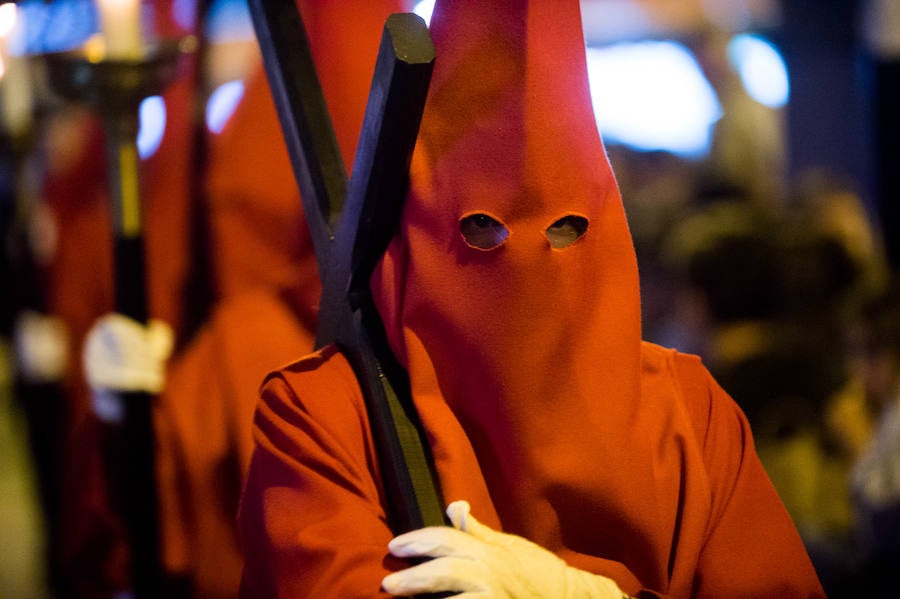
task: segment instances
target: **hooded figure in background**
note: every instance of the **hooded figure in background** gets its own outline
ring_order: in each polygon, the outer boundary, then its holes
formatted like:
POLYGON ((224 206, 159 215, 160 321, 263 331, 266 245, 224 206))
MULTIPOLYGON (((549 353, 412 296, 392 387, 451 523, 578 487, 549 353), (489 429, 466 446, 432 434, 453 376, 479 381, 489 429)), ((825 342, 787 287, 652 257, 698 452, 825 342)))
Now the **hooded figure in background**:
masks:
POLYGON ((351 369, 336 347, 327 347, 267 377, 255 418, 256 447, 238 515, 245 556, 242 590, 245 597, 367 596, 466 591, 475 596, 520 597, 823 597, 822 589, 795 528, 757 458, 747 420, 696 357, 642 342, 637 264, 618 189, 596 127, 590 101, 579 7, 577 0, 458 0, 436 4, 431 27, 437 55, 429 98, 413 160, 411 189, 400 229, 371 282, 392 348, 409 373, 413 400, 425 431, 453 527, 425 528, 392 538, 366 411, 351 369))
MULTIPOLYGON (((169 359, 153 355, 152 330, 116 314, 103 319, 90 331, 86 364, 87 377, 94 390, 116 389, 116 383, 141 384, 141 380, 156 381, 156 387, 144 390, 159 393, 154 413, 162 559, 170 587, 165 592, 208 598, 225 598, 237 596, 242 560, 234 525, 238 499, 252 450, 251 423, 260 383, 267 373, 312 350, 321 289, 311 240, 264 71, 259 63, 247 81, 245 96, 221 134, 210 139, 208 168, 204 182, 213 257, 213 277, 218 301, 194 337, 169 359), (142 350, 125 354, 126 347, 142 350)), ((389 14, 401 10, 401 0, 346 0, 336 4, 327 0, 298 0, 346 169, 350 169, 363 117, 382 29, 389 14)), ((124 537, 108 535, 123 554, 124 537)), ((121 568, 118 585, 125 586, 125 568, 121 568)), ((95 526, 94 535, 107 530, 95 526)))
MULTIPOLYGON (((218 285, 223 296, 198 334, 170 366, 155 424, 159 438, 159 477, 165 564, 168 570, 189 577, 195 596, 208 598, 237 596, 242 559, 234 525, 238 499, 253 447, 251 425, 260 383, 267 373, 313 350, 320 286, 313 249, 265 74, 259 67, 248 82, 243 101, 220 137, 213 140, 208 186, 218 285)), ((298 1, 346 167, 350 169, 384 22, 390 14, 401 9, 399 0, 353 0, 335 4, 319 0, 298 1)))
MULTIPOLYGON (((87 597, 106 596, 125 582, 126 558, 115 538, 125 533, 109 505, 102 459, 102 426, 92 407, 90 382, 81 369, 84 345, 98 319, 114 308, 112 227, 105 176, 104 138, 95 114, 86 114, 76 126, 84 130, 84 151, 67 169, 49 174, 45 193, 59 223, 59 246, 52 264, 47 293, 48 307, 65 322, 71 335, 67 350, 71 366, 62 382, 66 397, 66 430, 62 458, 64 471, 62 511, 60 593, 64 596, 87 597)), ((181 329, 183 312, 181 290, 187 272, 189 249, 188 228, 190 176, 195 148, 191 141, 195 93, 190 74, 198 67, 192 56, 185 58, 182 72, 163 95, 167 115, 165 132, 157 153, 141 162, 141 188, 143 196, 148 311, 154 323, 151 336, 155 354, 168 355, 173 336, 181 329)), ((159 37, 171 34, 173 26, 160 17, 159 37)), ((165 5, 152 3, 154 16, 165 15, 165 5)))

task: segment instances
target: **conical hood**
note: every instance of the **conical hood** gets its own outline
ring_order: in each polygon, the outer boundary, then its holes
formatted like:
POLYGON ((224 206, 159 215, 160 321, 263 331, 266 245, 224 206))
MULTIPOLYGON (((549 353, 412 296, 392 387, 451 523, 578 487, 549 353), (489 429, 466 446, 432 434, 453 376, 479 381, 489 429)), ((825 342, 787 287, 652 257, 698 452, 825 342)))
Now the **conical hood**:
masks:
POLYGON ((640 307, 637 264, 619 193, 596 126, 589 93, 584 42, 578 0, 438 1, 430 26, 438 54, 431 89, 413 162, 412 186, 400 233, 373 282, 392 344, 410 371, 414 399, 430 437, 446 500, 468 499, 479 518, 529 538, 593 571, 611 570, 607 559, 647 564, 633 553, 642 552, 641 529, 652 530, 656 504, 637 490, 626 499, 620 491, 652 464, 640 442, 640 307), (600 554, 596 548, 600 538, 603 546, 631 554, 600 554), (623 513, 638 514, 638 521, 621 522, 623 513), (466 440, 477 457, 455 445, 466 440))

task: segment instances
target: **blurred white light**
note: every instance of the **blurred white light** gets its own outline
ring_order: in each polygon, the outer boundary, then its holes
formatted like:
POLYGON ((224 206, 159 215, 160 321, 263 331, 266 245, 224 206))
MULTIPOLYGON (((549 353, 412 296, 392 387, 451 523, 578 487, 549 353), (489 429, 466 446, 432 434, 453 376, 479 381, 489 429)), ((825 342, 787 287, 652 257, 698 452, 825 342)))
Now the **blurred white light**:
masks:
POLYGON ((139 115, 140 120, 137 144, 140 157, 146 160, 156 152, 160 145, 164 135, 166 124, 166 107, 162 96, 151 96, 141 102, 139 115))
POLYGON ((606 48, 587 48, 587 58, 592 100, 599 129, 607 142, 623 144, 641 150, 664 150, 689 158, 700 158, 709 151, 712 127, 722 114, 721 107, 714 91, 702 73, 696 59, 683 45, 669 41, 620 43, 606 48))
POLYGON ((756 101, 773 108, 779 108, 785 105, 789 98, 789 81, 786 65, 781 55, 772 44, 760 37, 748 34, 739 34, 730 41, 728 49, 729 60, 737 71, 748 94, 756 101))
POLYGON ((244 94, 244 82, 240 80, 234 80, 223 84, 214 90, 207 101, 206 110, 206 123, 209 130, 214 133, 221 133, 233 113, 239 104, 244 94))
POLYGON ((10 3, 6 3, 1 5, 0 6, 0 38, 8 36, 15 26, 16 22, 17 11, 16 4, 10 3))
MULTIPOLYGON (((0 44, 7 44, 6 38, 11 34, 16 24, 16 19, 17 13, 15 4, 8 3, 0 5, 0 44)), ((0 77, 6 75, 7 67, 4 56, 0 52, 0 77)))
POLYGON ((413 12, 421 17, 425 20, 426 24, 430 24, 430 20, 435 6, 435 0, 422 0, 417 2, 413 10, 413 12))

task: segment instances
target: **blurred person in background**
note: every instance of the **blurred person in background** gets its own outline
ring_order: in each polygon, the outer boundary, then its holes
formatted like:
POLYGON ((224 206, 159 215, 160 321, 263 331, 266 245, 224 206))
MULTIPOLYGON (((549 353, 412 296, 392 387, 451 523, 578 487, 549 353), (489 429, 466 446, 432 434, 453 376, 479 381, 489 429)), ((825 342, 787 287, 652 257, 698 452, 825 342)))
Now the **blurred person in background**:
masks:
MULTIPOLYGON (((48 566, 54 593, 63 596, 92 596, 93 591, 105 593, 105 562, 110 543, 104 532, 117 526, 99 505, 106 501, 100 454, 101 429, 91 404, 91 395, 80 365, 84 337, 96 318, 112 308, 112 249, 104 139, 100 117, 106 107, 89 110, 56 96, 44 80, 35 76, 33 149, 40 174, 22 224, 31 246, 31 262, 17 275, 11 296, 26 296, 15 319, 16 399, 24 405, 33 442, 55 469, 51 473, 38 461, 38 471, 53 500, 45 501, 47 544, 51 553, 48 566)), ((150 312, 170 329, 180 330, 181 289, 188 252, 187 227, 187 189, 191 180, 193 65, 187 56, 177 77, 159 103, 167 108, 166 128, 158 152, 146 159, 141 146, 142 192, 146 201, 142 219, 149 223, 146 240, 150 312)), ((29 74, 45 73, 36 63, 43 52, 57 52, 83 43, 97 22, 94 3, 16 3, 28 27, 25 51, 30 54, 29 74)), ((182 38, 188 31, 173 18, 174 1, 156 0, 134 4, 140 11, 142 35, 148 47, 156 41, 182 38)))
MULTIPOLYGON (((211 149, 207 188, 216 274, 221 296, 208 321, 188 347, 172 363, 159 411, 162 505, 166 517, 164 534, 167 567, 188 572, 197 597, 236 597, 242 561, 235 525, 239 495, 252 453, 251 423, 259 386, 267 373, 313 350, 321 286, 314 253, 265 74, 258 62, 248 81, 244 99, 211 149)), ((354 0, 335 4, 320 0, 301 0, 298 4, 307 29, 314 58, 347 172, 351 171, 385 19, 403 8, 399 0, 354 0)))
POLYGON ((681 283, 676 320, 695 323, 694 336, 710 340, 700 351, 715 376, 746 412, 755 436, 759 455, 799 529, 829 594, 854 570, 853 546, 854 522, 847 475, 869 430, 860 385, 850 366, 851 337, 864 301, 879 289, 884 276, 884 262, 878 238, 867 219, 858 196, 841 187, 806 184, 801 187, 790 204, 761 206, 742 199, 709 203, 675 226, 667 245, 667 256, 681 283), (689 321, 679 316, 686 312, 692 315, 689 321))
MULTIPOLYGON (((254 64, 247 78, 243 98, 220 135, 210 138, 202 199, 209 230, 211 272, 217 298, 208 319, 172 359, 132 363, 127 355, 103 355, 87 369, 107 375, 121 369, 132 369, 156 380, 166 378, 155 415, 164 567, 179 589, 170 591, 198 597, 235 597, 242 562, 234 525, 239 495, 252 450, 250 422, 264 374, 312 350, 321 286, 299 196, 259 54, 254 50, 254 64)), ((337 5, 319 0, 298 1, 346 170, 351 167, 386 16, 403 8, 394 0, 343 2, 337 5)), ((119 320, 101 320, 88 335, 88 344, 93 339, 117 339, 113 347, 149 345, 148 330, 119 320)), ((95 390, 108 388, 97 382, 95 390)))
MULTIPOLYGON (((81 367, 85 337, 98 318, 113 308, 113 250, 104 135, 100 114, 55 97, 51 91, 41 87, 39 126, 35 136, 35 150, 41 157, 40 210, 34 211, 39 259, 26 280, 37 283, 33 292, 40 307, 39 319, 27 314, 17 334, 17 352, 26 374, 32 361, 47 367, 47 360, 32 360, 36 347, 57 346, 68 367, 53 380, 64 400, 51 420, 49 413, 38 426, 43 439, 55 439, 59 445, 59 503, 47 520, 59 522, 59 529, 48 527, 48 543, 55 555, 49 564, 54 594, 63 597, 104 597, 122 587, 127 557, 115 539, 123 533, 121 524, 109 508, 103 462, 104 423, 95 414, 90 387, 81 367), (59 322, 66 334, 51 339, 44 333, 50 328, 33 324, 59 322)), ((147 270, 148 305, 150 314, 168 339, 182 330, 183 300, 182 292, 189 262, 189 201, 194 161, 194 79, 197 67, 193 54, 182 57, 176 78, 164 92, 160 104, 165 107, 165 128, 155 152, 141 158, 140 177, 145 229, 144 248, 147 270)), ((143 3, 144 31, 148 42, 181 39, 190 32, 174 20, 170 0, 143 3)), ((73 14, 80 14, 71 6, 44 6, 34 8, 40 36, 54 28, 79 30, 84 21, 72 22, 73 14)))

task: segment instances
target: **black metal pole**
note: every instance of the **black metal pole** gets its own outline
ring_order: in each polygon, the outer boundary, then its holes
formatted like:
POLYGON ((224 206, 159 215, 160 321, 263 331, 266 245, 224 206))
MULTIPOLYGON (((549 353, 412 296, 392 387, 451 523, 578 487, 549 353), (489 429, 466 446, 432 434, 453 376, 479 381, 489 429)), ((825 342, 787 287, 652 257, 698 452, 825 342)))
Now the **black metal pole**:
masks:
POLYGON ((196 0, 195 13, 195 35, 197 46, 191 61, 192 76, 191 129, 191 164, 189 192, 189 221, 191 245, 187 280, 184 287, 184 313, 181 336, 176 351, 186 346, 210 316, 218 291, 215 279, 215 266, 210 228, 208 200, 205 187, 208 159, 208 136, 204 111, 207 99, 208 83, 204 66, 209 46, 206 23, 210 0, 196 0))
MULTIPOLYGON (((155 458, 152 412, 153 395, 141 392, 127 392, 118 395, 125 413, 122 424, 107 424, 110 444, 106 449, 106 458, 109 469, 111 493, 124 519, 130 547, 133 590, 137 599, 161 597, 162 585, 155 458)), ((113 221, 115 305, 117 312, 145 324, 148 318, 142 208, 140 198, 139 156, 136 141, 138 129, 137 113, 122 112, 105 117, 108 179, 113 221)))
POLYGON ((873 80, 872 90, 873 100, 873 126, 875 141, 876 157, 874 163, 876 195, 882 235, 885 242, 887 258, 893 274, 900 272, 900 193, 900 115, 897 110, 900 105, 900 55, 891 57, 875 57, 872 62, 873 80))

